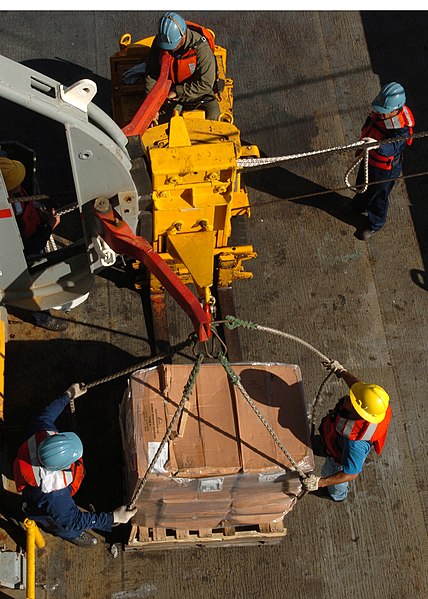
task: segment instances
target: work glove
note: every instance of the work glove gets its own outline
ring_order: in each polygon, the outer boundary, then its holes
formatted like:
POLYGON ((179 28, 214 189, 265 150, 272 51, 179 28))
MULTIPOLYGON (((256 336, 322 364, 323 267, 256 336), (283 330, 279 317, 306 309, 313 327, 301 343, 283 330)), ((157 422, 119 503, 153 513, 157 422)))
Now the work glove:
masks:
POLYGON ((305 478, 302 482, 303 488, 308 492, 310 492, 318 490, 318 484, 321 477, 312 474, 305 478))
POLYGON ((339 378, 342 373, 346 371, 346 369, 336 360, 329 360, 327 361, 323 361, 322 363, 323 365, 326 369, 331 371, 336 374, 337 378, 339 378))
POLYGON ((124 524, 128 523, 131 518, 135 515, 139 508, 133 508, 129 510, 126 505, 120 507, 113 511, 114 524, 124 524))
POLYGON ((123 80, 126 85, 131 85, 136 83, 141 76, 145 73, 146 69, 146 63, 141 63, 129 69, 123 73, 123 80))
POLYGON ((84 383, 76 383, 72 385, 65 391, 65 394, 69 396, 71 400, 73 400, 78 397, 86 393, 87 392, 87 388, 85 387, 84 383))
MULTIPOLYGON (((376 142, 379 141, 375 139, 370 137, 365 137, 360 140, 360 141, 369 142, 376 142)), ((380 144, 376 144, 378 145, 374 145, 369 149, 371 150, 378 149, 380 148, 380 144)))

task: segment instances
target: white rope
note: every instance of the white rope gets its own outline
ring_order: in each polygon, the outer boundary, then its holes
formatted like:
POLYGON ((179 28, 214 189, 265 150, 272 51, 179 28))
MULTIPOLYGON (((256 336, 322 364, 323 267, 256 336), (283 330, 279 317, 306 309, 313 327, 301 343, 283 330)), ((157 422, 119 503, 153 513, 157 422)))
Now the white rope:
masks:
MULTIPOLYGON (((325 149, 288 155, 276 157, 256 158, 237 159, 237 166, 240 168, 253 168, 259 166, 263 166, 303 158, 326 154, 359 149, 366 147, 370 150, 375 148, 372 142, 367 142, 368 137, 353 143, 341 146, 337 146, 325 149)), ((379 147, 379 142, 376 141, 377 147, 379 147)), ((407 139, 411 136, 404 138, 407 139)), ((394 141, 397 141, 397 137, 394 141)))
MULTIPOLYGON (((369 182, 369 150, 377 149, 381 146, 379 144, 364 148, 364 154, 358 157, 354 164, 350 168, 345 175, 345 183, 348 188, 357 193, 363 193, 367 190, 369 182), (364 187, 362 188, 354 186, 349 182, 349 176, 357 167, 364 159, 364 187)), ((361 140, 367 142, 376 142, 376 140, 370 137, 366 137, 361 140)))
POLYGON ((326 149, 300 153, 276 157, 252 158, 238 159, 237 164, 238 168, 246 169, 267 166, 277 163, 304 158, 320 155, 343 152, 357 149, 366 148, 370 150, 385 144, 395 143, 412 139, 424 138, 428 136, 428 132, 422 132, 411 135, 380 140, 375 143, 364 141, 372 138, 365 138, 353 143, 340 146, 331 147, 326 149))

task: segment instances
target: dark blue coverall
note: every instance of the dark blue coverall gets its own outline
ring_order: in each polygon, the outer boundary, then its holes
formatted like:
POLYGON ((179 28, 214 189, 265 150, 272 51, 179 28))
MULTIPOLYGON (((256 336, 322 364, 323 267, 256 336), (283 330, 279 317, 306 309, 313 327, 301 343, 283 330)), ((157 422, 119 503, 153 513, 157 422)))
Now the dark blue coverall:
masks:
MULTIPOLYGON (((369 165, 369 184, 378 181, 384 181, 377 184, 369 185, 367 189, 364 193, 355 195, 352 201, 353 209, 358 212, 363 212, 367 209, 367 214, 371 230, 378 231, 383 227, 386 222, 389 204, 389 195, 395 183, 394 179, 400 176, 402 170, 403 152, 406 145, 406 141, 401 141, 393 143, 381 145, 376 151, 378 154, 389 157, 394 156, 392 170, 386 170, 369 165)), ((388 138, 403 137, 409 134, 409 128, 405 127, 400 129, 388 130, 388 138)), ((358 186, 364 184, 364 163, 361 163, 358 173, 356 183, 358 186)))
MULTIPOLYGON (((106 532, 110 532, 113 525, 113 512, 105 512, 93 513, 81 511, 77 506, 72 496, 70 487, 46 493, 42 492, 40 488, 28 485, 23 489, 22 494, 26 503, 25 514, 39 524, 50 533, 68 540, 76 538, 84 531, 90 529, 95 529, 106 532)), ((37 431, 46 430, 58 432, 55 422, 70 401, 70 397, 66 393, 49 404, 41 414, 35 419, 30 428, 27 439, 37 431)))

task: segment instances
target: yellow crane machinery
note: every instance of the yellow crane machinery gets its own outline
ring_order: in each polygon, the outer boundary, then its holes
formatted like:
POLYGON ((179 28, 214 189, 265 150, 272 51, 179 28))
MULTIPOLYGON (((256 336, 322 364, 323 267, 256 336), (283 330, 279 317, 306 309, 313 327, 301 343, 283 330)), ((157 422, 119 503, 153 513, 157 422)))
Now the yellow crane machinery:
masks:
MULTIPOLYGON (((250 217, 249 197, 236 161, 244 157, 259 157, 259 150, 255 145, 242 145, 239 130, 233 122, 233 80, 226 76, 226 50, 216 44, 214 53, 217 62, 218 88, 217 96, 221 113, 218 121, 207 120, 202 110, 183 110, 180 115, 176 110, 168 122, 160 124, 155 121, 138 133, 143 157, 150 179, 150 185, 144 190, 151 216, 151 241, 155 249, 185 284, 194 283, 199 298, 206 307, 212 303, 212 286, 229 287, 235 279, 252 278, 252 273, 244 271, 243 262, 257 256, 251 245, 234 245, 230 243, 234 217, 250 217)), ((130 33, 120 38, 120 51, 110 58, 113 88, 113 117, 125 133, 144 98, 144 86, 140 83, 129 85, 124 84, 124 72, 146 61, 154 38, 150 37, 133 43, 130 33)), ((151 282, 151 294, 160 292, 160 285, 152 275, 151 282)))

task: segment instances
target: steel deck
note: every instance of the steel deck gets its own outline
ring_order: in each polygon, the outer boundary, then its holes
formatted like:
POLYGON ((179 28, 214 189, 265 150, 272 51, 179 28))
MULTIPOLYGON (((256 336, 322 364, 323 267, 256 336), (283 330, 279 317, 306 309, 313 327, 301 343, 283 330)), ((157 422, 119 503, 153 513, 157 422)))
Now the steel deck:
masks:
MULTIPOLYGON (((428 597, 426 514, 426 423, 428 310, 426 176, 409 176, 427 171, 427 141, 418 139, 407 153, 403 172, 410 177, 397 183, 392 194, 389 218, 385 228, 367 244, 353 237, 357 221, 346 212, 350 195, 342 180, 354 157, 344 154, 292 162, 246 175, 253 212, 246 233, 259 257, 250 264, 255 279, 237 283, 233 297, 237 317, 294 334, 340 362, 361 378, 383 385, 391 395, 393 420, 383 456, 370 456, 347 501, 339 505, 307 494, 286 518, 287 536, 275 546, 200 548, 160 552, 120 551, 116 560, 108 550, 109 542, 120 542, 119 530, 89 553, 51 537, 38 559, 37 598, 137 599, 215 599, 325 599, 355 596, 386 599, 428 597)), ((405 86, 418 131, 428 131, 428 116, 425 109, 427 85, 420 68, 426 59, 427 12, 286 11, 276 12, 181 11, 187 19, 210 26, 228 52, 228 71, 235 81, 235 120, 246 142, 256 144, 267 157, 308 151, 355 142, 380 82, 399 81, 405 86)), ((4 464, 9 464, 32 416, 75 381, 90 382, 142 360, 152 354, 141 299, 129 284, 120 266, 99 277, 89 300, 65 317, 71 324, 62 336, 32 327, 19 313, 9 313, 11 339, 7 344, 5 423, 1 431, 4 464)), ((4 11, 0 13, 0 53, 67 83, 87 76, 98 84, 96 103, 110 111, 109 57, 117 51, 119 36, 128 31, 137 39, 153 34, 161 11, 70 11, 34 12, 4 11)), ((117 411, 127 380, 119 379, 92 389, 77 404, 75 422, 65 416, 59 424, 65 429, 73 425, 84 441, 87 476, 78 501, 83 508, 112 509, 123 503, 121 447, 117 411)), ((2 102, 1 139, 15 139, 37 150, 41 191, 65 204, 71 199, 55 193, 70 188, 70 178, 62 166, 66 147, 58 129, 2 102)), ((255 331, 238 331, 243 361, 285 361, 301 365, 308 406, 312 401, 326 373, 315 355, 300 345, 255 331)), ((182 341, 190 332, 187 318, 167 300, 171 343, 182 341)), ((322 397, 319 416, 345 392, 343 383, 333 380, 322 397)), ((13 496, 2 497, 3 512, 17 510, 13 496)), ((1 597, 24 597, 24 593, 1 589, 1 597)))

